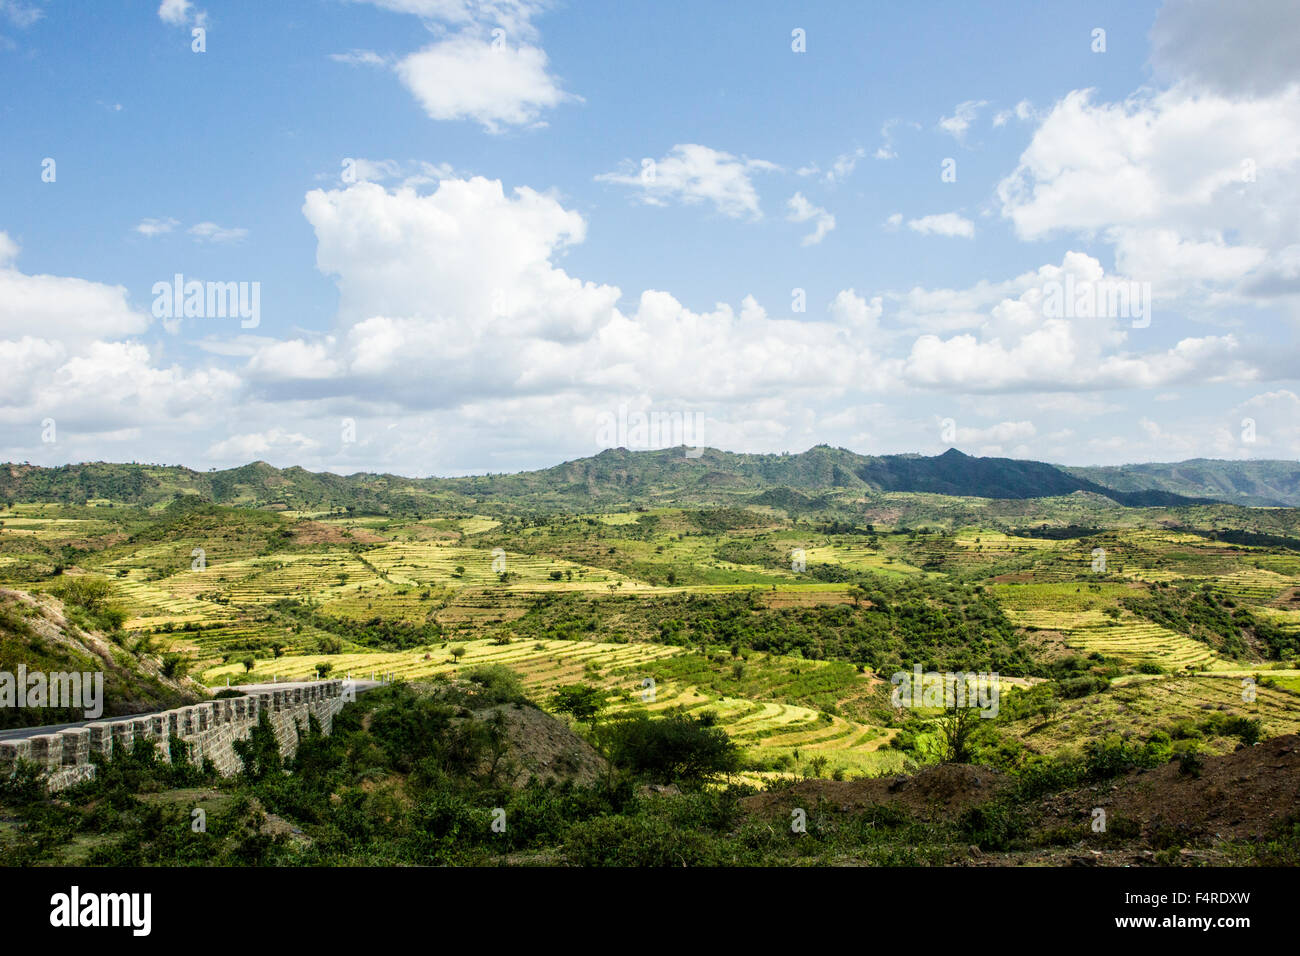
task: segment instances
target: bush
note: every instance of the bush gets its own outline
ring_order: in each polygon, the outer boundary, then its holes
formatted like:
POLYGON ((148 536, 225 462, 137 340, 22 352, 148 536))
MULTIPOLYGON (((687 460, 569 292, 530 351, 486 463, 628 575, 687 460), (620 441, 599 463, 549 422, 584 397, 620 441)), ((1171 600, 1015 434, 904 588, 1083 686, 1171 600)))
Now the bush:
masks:
POLYGON ((716 715, 707 712, 698 716, 676 713, 657 719, 641 714, 605 725, 599 738, 607 757, 614 765, 662 782, 674 780, 697 782, 740 769, 739 750, 722 729, 716 725, 716 715))
POLYGON ((1077 677, 1064 679, 1057 682, 1055 686, 1055 694, 1062 699, 1077 699, 1107 690, 1110 682, 1105 678, 1091 675, 1077 677))
POLYGON ((576 824, 570 830, 563 850, 569 863, 579 866, 620 866, 669 867, 718 865, 722 862, 709 840, 702 834, 679 828, 669 821, 641 814, 634 816, 602 816, 576 824))
POLYGON ((464 677, 480 688, 477 696, 489 704, 510 703, 527 703, 528 701, 523 684, 516 673, 504 665, 495 664, 477 666, 465 672, 464 677))
POLYGON ((166 653, 162 659, 161 673, 164 677, 178 679, 185 676, 189 668, 189 660, 185 655, 178 653, 166 653))
POLYGON ((1176 758, 1179 766, 1180 774, 1196 777, 1200 777, 1204 764, 1203 758, 1198 748, 1194 747, 1187 747, 1180 752, 1176 758))
POLYGON ((1259 742, 1263 735, 1263 728, 1262 721, 1258 718, 1251 718, 1240 716, 1234 716, 1221 721, 1216 729, 1221 733, 1227 736, 1238 736, 1246 746, 1252 746, 1259 742))

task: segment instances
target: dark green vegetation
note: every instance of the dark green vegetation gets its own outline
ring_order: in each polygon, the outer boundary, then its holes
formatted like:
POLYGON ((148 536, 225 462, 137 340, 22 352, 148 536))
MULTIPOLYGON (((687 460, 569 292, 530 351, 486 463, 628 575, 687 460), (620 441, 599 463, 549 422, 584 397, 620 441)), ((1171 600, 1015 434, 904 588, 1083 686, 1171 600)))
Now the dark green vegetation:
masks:
POLYGON ((920 663, 927 669, 951 670, 974 658, 985 662, 988 668, 1013 677, 1040 672, 1015 629, 992 597, 981 588, 947 582, 899 580, 866 577, 849 602, 818 606, 775 608, 767 606, 762 591, 752 590, 720 594, 687 594, 639 598, 587 598, 570 595, 541 599, 510 627, 521 637, 616 639, 621 634, 638 633, 662 643, 686 647, 726 646, 814 660, 843 660, 877 672, 891 672, 920 663), (601 622, 615 620, 608 628, 601 622))
POLYGON ((1064 468, 1040 462, 970 457, 954 449, 934 458, 917 455, 867 456, 819 445, 799 455, 747 455, 705 449, 697 458, 686 458, 681 448, 639 453, 616 449, 535 472, 447 479, 365 474, 341 476, 294 467, 281 470, 261 462, 223 471, 197 472, 178 466, 96 463, 48 468, 14 464, 0 466, 0 499, 18 502, 84 503, 103 499, 152 508, 185 495, 220 504, 349 510, 358 513, 431 513, 492 503, 505 498, 547 508, 630 504, 741 500, 797 510, 816 505, 824 492, 907 492, 1003 499, 1045 498, 1087 491, 1129 506, 1173 506, 1204 498, 1248 504, 1300 504, 1300 467, 1288 462, 1194 462, 1165 466, 1127 466, 1122 469, 1064 468))
POLYGON ((1192 497, 1202 496, 1245 505, 1300 507, 1300 463, 1289 461, 1232 461, 1196 459, 1177 463, 1153 463, 1106 467, 1065 467, 1065 471, 1084 479, 1121 491, 1156 489, 1192 497))
MULTIPOLYGON (((245 770, 235 778, 219 778, 207 767, 159 762, 144 748, 99 762, 97 779, 53 799, 45 798, 25 765, 0 785, 0 858, 10 865, 545 865, 616 866, 877 864, 942 866, 993 856, 1001 863, 1068 862, 1081 853, 1090 862, 1195 862, 1289 864, 1300 863, 1300 818, 1282 813, 1248 833, 1240 828, 1218 838, 1179 815, 1223 775, 1250 772, 1249 753, 1206 759, 1164 736, 1138 745, 1115 737, 1088 743, 1078 758, 1046 759, 1003 773, 956 765, 933 767, 901 786, 895 781, 790 781, 762 794, 745 785, 723 785, 738 755, 708 717, 640 715, 602 726, 593 737, 611 761, 596 778, 509 783, 516 743, 500 715, 532 708, 508 674, 499 672, 462 682, 419 687, 394 685, 362 696, 336 717, 332 736, 308 725, 293 759, 281 759, 268 723, 239 747, 245 770), (1170 797, 1164 816, 1150 816, 1140 798, 1141 786, 1162 788, 1170 797), (1099 791, 1112 809, 1103 830, 1092 826, 1099 791)), ((1233 724, 1224 730, 1253 741, 1253 727, 1233 724)))

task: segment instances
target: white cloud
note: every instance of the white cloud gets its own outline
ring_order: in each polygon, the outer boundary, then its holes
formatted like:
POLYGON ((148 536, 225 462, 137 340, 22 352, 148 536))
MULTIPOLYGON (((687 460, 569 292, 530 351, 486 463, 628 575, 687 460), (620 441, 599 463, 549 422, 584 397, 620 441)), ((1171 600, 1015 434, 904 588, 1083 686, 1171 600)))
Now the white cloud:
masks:
POLYGON ((354 0, 426 19, 440 39, 407 56, 393 57, 363 48, 330 57, 349 65, 391 66, 430 118, 440 121, 469 120, 480 123, 489 133, 500 133, 509 128, 542 126, 541 114, 567 101, 581 101, 581 97, 563 91, 557 78, 550 73, 548 55, 534 42, 538 33, 531 20, 548 6, 534 0, 354 0))
POLYGON ((994 127, 1002 127, 1012 118, 1023 121, 1033 118, 1035 114, 1031 103, 1027 100, 1020 100, 1013 109, 1001 110, 995 114, 993 121, 994 127))
POLYGON ((1119 315, 1048 319, 1044 305, 1047 282, 1062 283, 1069 272, 1078 283, 1099 283, 1106 278, 1099 262, 1083 254, 1067 253, 1060 267, 1048 266, 1006 283, 982 285, 972 289, 928 295, 915 290, 908 297, 911 307, 943 308, 967 321, 972 312, 986 311, 976 333, 963 333, 947 338, 927 333, 914 340, 902 374, 913 386, 974 392, 1098 390, 1112 388, 1157 388, 1184 382, 1247 382, 1258 378, 1261 371, 1244 356, 1235 335, 1186 337, 1164 350, 1124 351, 1130 335, 1119 315), (987 301, 1001 292, 1005 296, 989 310, 987 301))
POLYGON ((144 331, 150 323, 150 317, 129 307, 124 287, 105 285, 76 278, 47 275, 26 275, 15 267, 20 247, 5 233, 0 231, 0 338, 19 340, 26 338, 60 344, 76 349, 77 344, 96 337, 112 337, 137 334, 144 331))
POLYGON ((881 129, 882 142, 875 152, 874 157, 880 160, 885 160, 897 158, 898 154, 896 150, 894 132, 899 126, 906 126, 913 129, 920 129, 920 124, 912 122, 905 122, 899 119, 891 119, 883 123, 881 129))
POLYGON ((671 201, 693 204, 709 202, 721 213, 729 217, 758 219, 762 217, 758 195, 750 175, 757 171, 773 171, 779 168, 768 161, 743 159, 699 144, 678 144, 665 156, 657 160, 647 160, 639 164, 625 160, 622 171, 598 175, 595 180, 637 187, 645 203, 664 206, 671 201))
POLYGON ((443 179, 452 178, 455 174, 453 167, 445 163, 436 164, 425 161, 401 161, 389 159, 375 160, 363 158, 347 158, 341 165, 338 180, 343 186, 358 182, 394 182, 403 187, 419 187, 434 184, 443 179))
MULTIPOLYGON (((706 312, 690 311, 666 291, 646 290, 623 313, 618 288, 578 280, 553 265, 556 254, 585 235, 585 221, 552 198, 521 187, 507 195, 498 181, 446 179, 429 195, 366 183, 343 190, 309 192, 303 210, 318 235, 318 266, 337 280, 341 299, 337 335, 272 343, 249 339, 246 372, 258 396, 270 400, 309 394, 414 410, 520 407, 527 416, 557 400, 571 407, 610 408, 620 395, 640 392, 679 407, 726 411, 723 417, 747 419, 744 429, 772 427, 744 411, 775 393, 790 397, 883 386, 892 367, 860 346, 846 350, 843 314, 836 323, 773 318, 752 296, 745 296, 738 311, 723 303, 706 312), (824 357, 834 351, 840 359, 828 370, 824 357)), ((858 307, 846 299, 840 304, 866 322, 880 311, 880 300, 858 307)), ((556 421, 535 426, 550 435, 556 421)), ((563 423, 556 440, 573 427, 563 423)))
POLYGON ((1263 245, 1274 244, 1284 229, 1267 211, 1297 200, 1296 168, 1300 161, 1300 86, 1267 99, 1233 100, 1214 95, 1192 95, 1177 89, 1114 104, 1093 104, 1090 90, 1072 92, 1054 106, 1022 155, 1017 169, 998 185, 1003 215, 1011 219, 1020 237, 1035 240, 1061 231, 1093 232, 1113 227, 1174 228, 1184 231, 1245 229, 1263 245))
POLYGON ((134 231, 147 237, 151 237, 172 232, 179 222, 171 218, 145 218, 134 227, 134 231))
POLYGON ((431 118, 437 120, 473 119, 490 132, 497 133, 510 126, 536 125, 543 110, 555 107, 570 98, 547 71, 548 57, 541 48, 526 44, 512 45, 469 34, 458 34, 428 46, 400 60, 395 67, 398 75, 431 118))
POLYGON ((188 233, 199 240, 217 243, 236 242, 246 238, 250 232, 244 228, 233 228, 223 227, 211 221, 204 221, 189 228, 188 233))
POLYGON ((204 27, 209 20, 206 12, 193 6, 192 0, 162 0, 157 12, 159 17, 164 22, 172 25, 204 27))
POLYGON ((1234 281, 1247 275, 1264 263, 1268 255, 1267 250, 1249 246, 1227 244, 1220 233, 1207 230, 1205 242, 1183 238, 1174 229, 1120 229, 1112 233, 1118 270, 1125 275, 1153 280, 1158 278, 1165 290, 1183 282, 1201 282, 1220 283, 1234 281))
POLYGON ((980 110, 987 105, 987 101, 981 100, 969 100, 957 105, 952 116, 941 118, 938 123, 938 128, 951 135, 959 142, 964 142, 965 136, 971 125, 977 117, 980 110))
POLYGON ((278 428, 273 428, 263 432, 235 435, 215 443, 209 447, 207 454, 214 459, 242 463, 277 455, 292 461, 300 460, 304 454, 309 454, 321 447, 321 443, 301 433, 291 432, 278 428))
POLYGON ((910 229, 923 235, 936 235, 952 237, 974 238, 974 223, 956 213, 943 213, 930 215, 910 220, 906 223, 910 229))
POLYGON ((815 219, 815 230, 803 238, 800 243, 805 246, 819 244, 827 233, 835 228, 835 218, 823 208, 812 205, 801 193, 797 192, 787 201, 788 214, 787 221, 800 223, 815 219))
POLYGON ((858 160, 866 156, 866 151, 860 147, 851 152, 842 154, 835 158, 830 168, 823 173, 819 166, 815 162, 796 170, 797 174, 801 176, 820 176, 822 182, 829 186, 834 185, 842 181, 852 174, 856 167, 858 160))
POLYGON ((957 426, 955 439, 959 445, 971 445, 990 442, 1001 443, 1024 440, 1035 437, 1037 430, 1032 421, 1023 420, 1019 421, 1006 421, 982 428, 957 426))
POLYGON ((828 308, 833 320, 838 323, 870 334, 876 330, 878 321, 883 311, 883 301, 881 296, 873 297, 869 302, 858 294, 851 288, 839 292, 828 308))
POLYGON ((393 12, 418 16, 422 18, 463 28, 489 23, 499 25, 510 33, 532 33, 531 19, 546 9, 547 3, 542 0, 350 0, 356 3, 368 3, 393 12))
POLYGON ((390 60, 371 50, 354 49, 346 53, 330 54, 329 58, 333 61, 355 66, 389 66, 390 60))

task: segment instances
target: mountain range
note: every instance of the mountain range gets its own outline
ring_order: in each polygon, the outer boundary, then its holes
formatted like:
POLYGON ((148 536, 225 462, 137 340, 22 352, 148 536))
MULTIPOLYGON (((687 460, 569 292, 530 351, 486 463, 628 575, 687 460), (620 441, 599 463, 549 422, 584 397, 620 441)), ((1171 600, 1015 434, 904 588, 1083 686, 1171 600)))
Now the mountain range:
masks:
POLYGON ((83 502, 101 500, 148 507, 165 505, 179 498, 250 507, 349 508, 365 511, 455 510, 500 500, 540 507, 606 507, 619 504, 726 503, 814 504, 819 498, 903 492, 1004 499, 1056 497, 1081 492, 1102 496, 1124 506, 1174 506, 1215 501, 1251 506, 1300 507, 1300 462, 1196 460, 1169 464, 1141 464, 1112 467, 1072 467, 1027 460, 970 456, 954 449, 933 457, 911 454, 868 456, 820 444, 800 454, 748 454, 682 447, 649 451, 613 449, 537 471, 449 478, 411 478, 388 474, 311 472, 298 466, 280 469, 260 461, 231 469, 202 472, 179 466, 95 462, 47 468, 24 463, 0 465, 0 499, 9 502, 83 502))

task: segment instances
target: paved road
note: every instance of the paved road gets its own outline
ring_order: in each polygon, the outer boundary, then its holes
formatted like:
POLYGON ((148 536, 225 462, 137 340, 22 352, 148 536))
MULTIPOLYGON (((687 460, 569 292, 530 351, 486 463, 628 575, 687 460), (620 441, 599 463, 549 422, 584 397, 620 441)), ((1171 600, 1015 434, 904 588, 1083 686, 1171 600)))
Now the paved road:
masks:
MULTIPOLYGON (((86 726, 92 723, 107 723, 120 722, 146 716, 159 711, 151 711, 127 715, 106 716, 90 720, 49 725, 14 728, 0 731, 0 740, 21 739, 32 736, 56 733, 62 730, 86 726)), ((315 682, 279 682, 242 685, 232 685, 229 689, 239 690, 248 693, 273 691, 315 682)), ((379 681, 357 680, 353 682, 357 693, 361 693, 382 685, 379 681)), ((216 692, 227 688, 215 688, 216 692)))

